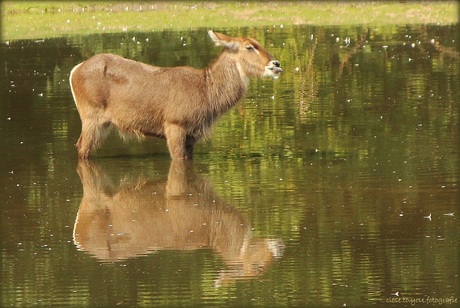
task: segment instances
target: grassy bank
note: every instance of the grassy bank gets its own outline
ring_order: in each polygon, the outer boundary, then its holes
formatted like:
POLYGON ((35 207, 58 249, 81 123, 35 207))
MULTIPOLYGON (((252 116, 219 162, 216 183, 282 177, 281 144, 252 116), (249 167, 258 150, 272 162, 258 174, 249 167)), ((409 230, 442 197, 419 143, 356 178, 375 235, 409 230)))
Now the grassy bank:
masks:
POLYGON ((199 1, 177 2, 109 2, 35 1, 2 1, 2 23, 1 30, 2 40, 9 40, 35 38, 46 38, 66 35, 129 31, 153 31, 167 29, 225 28, 232 27, 304 24, 327 25, 371 24, 376 26, 392 24, 452 24, 458 22, 458 5, 457 1, 447 2, 410 2, 406 3, 394 2, 296 2, 277 1, 265 2, 203 2, 199 1))

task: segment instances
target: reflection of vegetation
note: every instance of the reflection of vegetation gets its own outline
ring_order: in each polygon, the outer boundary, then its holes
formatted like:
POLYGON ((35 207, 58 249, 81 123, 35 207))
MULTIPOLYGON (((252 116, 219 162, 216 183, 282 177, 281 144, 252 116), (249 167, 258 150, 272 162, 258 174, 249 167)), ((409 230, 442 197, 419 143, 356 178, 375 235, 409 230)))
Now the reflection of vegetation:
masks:
MULTIPOLYGON (((218 195, 232 203, 250 222, 256 236, 281 236, 287 246, 282 260, 260 279, 217 290, 212 288, 212 278, 221 261, 207 251, 196 254, 164 252, 118 265, 100 266, 84 255, 76 252, 72 243, 71 230, 81 195, 73 144, 78 136, 80 124, 67 84, 68 74, 73 65, 95 53, 109 51, 157 65, 191 65, 203 68, 218 51, 207 38, 205 31, 189 31, 78 36, 40 42, 23 41, 4 46, 5 68, 1 81, 2 101, 0 107, 3 148, 8 150, 0 167, 2 193, 2 283, 2 304, 47 303, 68 294, 70 303, 106 306, 120 304, 201 304, 205 298, 217 304, 251 304, 256 297, 261 305, 347 304, 378 303, 395 291, 421 295, 452 296, 458 289, 457 268, 449 263, 458 259, 458 228, 447 214, 458 208, 459 74, 458 26, 423 26, 280 27, 231 29, 228 34, 254 36, 281 61, 285 74, 279 79, 254 81, 246 100, 219 121, 210 142, 200 144, 196 158, 196 169, 211 180, 218 195), (432 212, 433 221, 422 218, 432 212)), ((166 152, 156 149, 159 143, 126 146, 115 140, 100 152, 100 156, 128 155, 113 162, 115 172, 122 165, 162 178, 167 172, 168 160, 166 152), (145 156, 155 151, 164 155, 145 156)))

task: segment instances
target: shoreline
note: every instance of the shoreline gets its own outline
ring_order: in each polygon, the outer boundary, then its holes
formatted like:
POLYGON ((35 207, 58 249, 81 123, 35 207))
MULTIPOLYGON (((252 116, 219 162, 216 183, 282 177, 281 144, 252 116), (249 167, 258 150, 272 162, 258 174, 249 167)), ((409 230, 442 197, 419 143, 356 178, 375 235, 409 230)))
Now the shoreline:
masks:
POLYGON ((286 2, 282 1, 260 2, 202 2, 194 1, 174 2, 82 2, 60 1, 3 1, 1 5, 2 23, 1 40, 39 39, 81 34, 91 34, 136 31, 187 30, 203 28, 217 28, 254 27, 278 25, 311 25, 324 26, 367 25, 382 26, 404 24, 437 24, 441 25, 458 24, 459 4, 455 1, 404 2, 326 2, 286 2))

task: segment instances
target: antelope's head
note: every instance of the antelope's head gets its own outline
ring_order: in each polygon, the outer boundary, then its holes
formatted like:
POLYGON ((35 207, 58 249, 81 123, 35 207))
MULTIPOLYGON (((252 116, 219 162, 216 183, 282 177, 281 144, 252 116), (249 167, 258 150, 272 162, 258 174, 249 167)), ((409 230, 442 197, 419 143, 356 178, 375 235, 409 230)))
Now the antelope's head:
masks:
POLYGON ((231 53, 231 55, 236 61, 238 69, 242 75, 250 78, 267 77, 277 78, 283 71, 280 66, 280 62, 277 60, 261 46, 259 42, 252 38, 230 37, 226 35, 209 30, 208 33, 211 38, 214 42, 216 46, 221 46, 225 47, 227 52, 231 53))

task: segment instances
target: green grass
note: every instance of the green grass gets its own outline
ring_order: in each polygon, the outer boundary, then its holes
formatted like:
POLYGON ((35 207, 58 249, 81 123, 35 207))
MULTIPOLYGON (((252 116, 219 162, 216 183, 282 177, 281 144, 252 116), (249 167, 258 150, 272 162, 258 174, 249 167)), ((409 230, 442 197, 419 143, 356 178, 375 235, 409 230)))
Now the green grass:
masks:
POLYGON ((203 28, 218 28, 223 29, 233 27, 304 24, 319 25, 341 25, 366 24, 379 26, 393 24, 453 24, 458 22, 458 5, 456 1, 448 2, 345 2, 292 2, 282 1, 260 2, 202 2, 198 1, 178 2, 112 2, 30 1, 2 1, 2 20, 1 33, 3 41, 8 40, 55 37, 64 35, 132 31, 152 31, 168 29, 181 30, 203 28))

